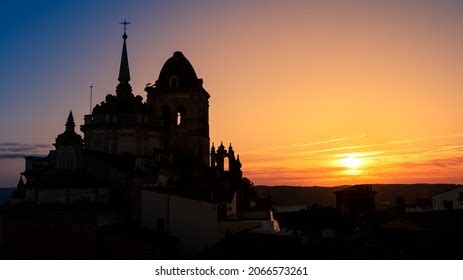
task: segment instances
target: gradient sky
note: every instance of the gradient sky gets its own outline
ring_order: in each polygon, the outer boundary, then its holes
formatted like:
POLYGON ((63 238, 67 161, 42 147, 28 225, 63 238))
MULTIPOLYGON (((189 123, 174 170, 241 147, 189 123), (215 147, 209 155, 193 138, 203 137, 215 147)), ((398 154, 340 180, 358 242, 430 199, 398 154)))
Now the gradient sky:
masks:
POLYGON ((15 185, 24 166, 23 154, 44 154, 57 135, 63 131, 68 111, 72 108, 78 126, 89 109, 89 85, 94 84, 94 100, 99 102, 115 89, 122 45, 120 21, 126 18, 134 23, 128 27, 128 48, 133 89, 145 98, 144 85, 155 81, 164 62, 176 50, 182 50, 193 65, 210 93, 210 131, 212 142, 232 142, 242 161, 245 174, 257 184, 332 185, 362 183, 463 182, 463 1, 426 0, 406 1, 132 1, 39 1, 3 0, 0 12, 0 62, 0 187, 15 185))

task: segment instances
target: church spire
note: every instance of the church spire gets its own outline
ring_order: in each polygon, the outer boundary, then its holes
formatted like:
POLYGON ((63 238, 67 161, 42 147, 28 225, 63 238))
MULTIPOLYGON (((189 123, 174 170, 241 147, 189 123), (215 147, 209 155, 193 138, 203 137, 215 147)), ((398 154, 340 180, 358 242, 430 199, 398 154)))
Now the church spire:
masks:
POLYGON ((118 81, 119 79, 119 84, 117 87, 116 91, 118 94, 125 93, 131 93, 131 87, 129 84, 130 78, 130 74, 128 58, 127 52, 126 41, 127 37, 128 37, 126 33, 126 26, 131 23, 124 20, 125 21, 121 23, 119 23, 124 25, 124 34, 122 35, 123 41, 123 46, 121 60, 118 81))
MULTIPOLYGON (((122 83, 128 83, 130 80, 130 73, 128 59, 126 43, 127 36, 125 30, 124 33, 122 37, 124 41, 123 44, 122 54, 121 59, 119 74, 118 80, 122 83)), ((125 21, 124 22, 125 24, 129 24, 125 21)))

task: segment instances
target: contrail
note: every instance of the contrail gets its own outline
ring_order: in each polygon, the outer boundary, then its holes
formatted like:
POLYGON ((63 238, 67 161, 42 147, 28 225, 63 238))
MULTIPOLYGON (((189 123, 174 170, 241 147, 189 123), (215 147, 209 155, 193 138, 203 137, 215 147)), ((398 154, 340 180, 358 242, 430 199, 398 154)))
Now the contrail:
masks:
POLYGON ((402 140, 395 141, 377 144, 361 145, 344 147, 328 148, 330 149, 313 150, 309 151, 301 152, 301 154, 308 154, 321 153, 333 151, 346 150, 353 149, 366 148, 384 146, 401 144, 406 143, 412 143, 416 142, 429 140, 434 139, 455 138, 459 137, 463 137, 463 134, 454 134, 450 135, 446 135, 434 136, 418 138, 402 140))
POLYGON ((266 147, 255 150, 242 153, 242 154, 246 154, 253 153, 258 151, 273 150, 280 150, 294 148, 310 146, 318 145, 328 143, 336 142, 341 141, 348 140, 351 138, 342 137, 344 138, 337 138, 328 140, 313 142, 307 143, 303 143, 284 145, 278 146, 266 147))

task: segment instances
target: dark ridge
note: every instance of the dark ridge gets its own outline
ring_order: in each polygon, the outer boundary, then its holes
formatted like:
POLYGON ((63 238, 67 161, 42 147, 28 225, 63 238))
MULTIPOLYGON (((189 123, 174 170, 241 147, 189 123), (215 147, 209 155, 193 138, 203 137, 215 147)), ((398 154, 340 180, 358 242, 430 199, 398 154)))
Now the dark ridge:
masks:
MULTIPOLYGON (((260 185, 255 187, 256 191, 260 195, 266 196, 270 195, 271 199, 280 205, 312 205, 316 203, 322 205, 335 207, 336 203, 334 192, 350 186, 323 187, 315 186, 268 186, 260 185)), ((399 196, 403 197, 406 203, 414 203, 417 198, 425 198, 444 191, 460 186, 456 184, 373 184, 373 190, 377 192, 376 199, 377 209, 387 208, 395 203, 395 199, 399 196)))

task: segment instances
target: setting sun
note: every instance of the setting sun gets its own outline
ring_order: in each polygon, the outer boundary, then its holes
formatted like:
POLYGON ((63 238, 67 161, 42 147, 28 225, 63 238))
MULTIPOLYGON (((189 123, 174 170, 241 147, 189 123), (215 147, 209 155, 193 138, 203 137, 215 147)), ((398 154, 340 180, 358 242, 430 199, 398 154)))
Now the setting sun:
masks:
POLYGON ((342 158, 340 161, 343 166, 349 169, 355 169, 362 165, 363 163, 362 159, 359 158, 354 155, 349 155, 349 156, 342 158))

